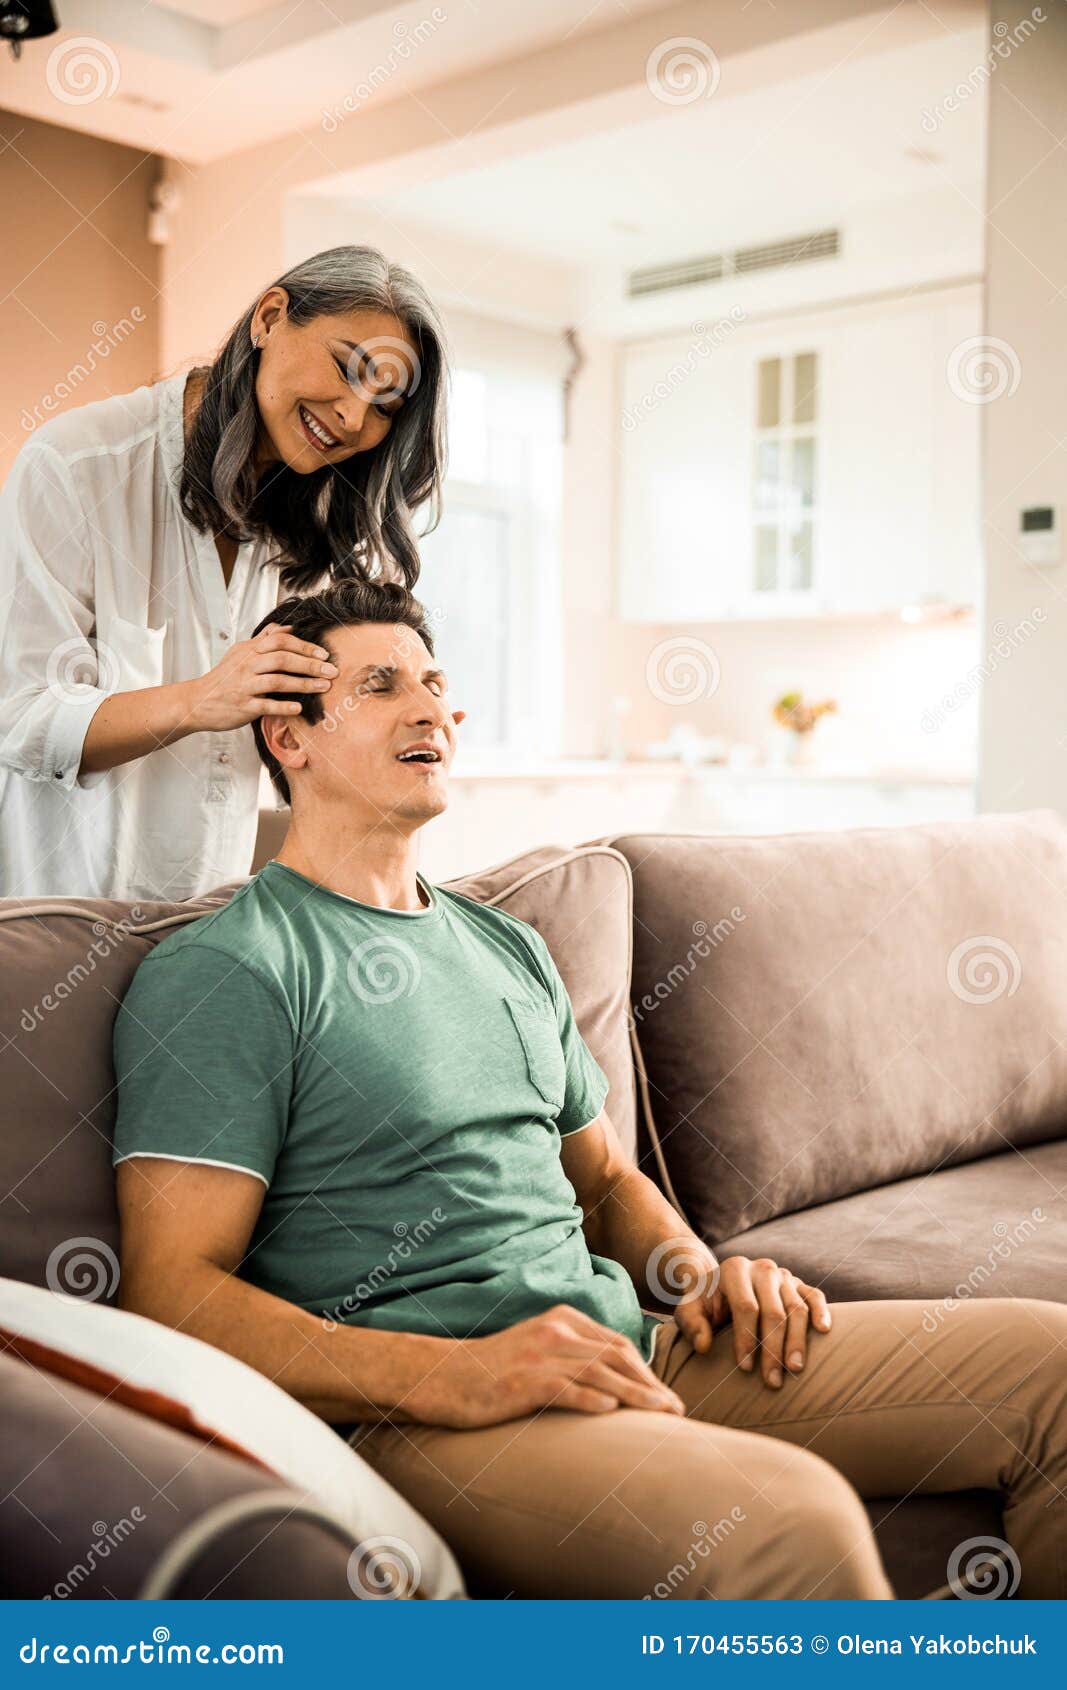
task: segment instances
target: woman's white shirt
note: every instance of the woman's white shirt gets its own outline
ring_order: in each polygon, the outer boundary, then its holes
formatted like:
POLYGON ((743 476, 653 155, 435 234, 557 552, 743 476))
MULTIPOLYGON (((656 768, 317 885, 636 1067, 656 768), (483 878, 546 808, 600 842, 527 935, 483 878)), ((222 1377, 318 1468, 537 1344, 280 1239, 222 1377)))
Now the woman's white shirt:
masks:
POLYGON ((48 421, 22 446, 0 493, 0 590, 4 627, 0 652, 0 893, 7 896, 65 895, 180 900, 249 874, 257 830, 260 769, 251 728, 194 733, 131 762, 98 773, 78 774, 85 734, 98 706, 109 694, 192 679, 215 666, 279 602, 278 570, 259 566, 278 547, 262 539, 240 545, 227 587, 212 534, 198 534, 179 509, 178 488, 183 452, 184 374, 83 406, 48 421))

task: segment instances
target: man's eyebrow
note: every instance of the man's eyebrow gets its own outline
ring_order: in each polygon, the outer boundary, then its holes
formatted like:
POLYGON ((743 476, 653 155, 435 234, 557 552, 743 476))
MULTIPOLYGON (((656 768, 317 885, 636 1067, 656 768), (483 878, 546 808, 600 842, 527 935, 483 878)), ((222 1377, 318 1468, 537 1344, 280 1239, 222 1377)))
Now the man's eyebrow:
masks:
MULTIPOLYGON (((377 677, 388 679, 395 678, 399 672, 396 665, 368 664, 351 674, 349 679, 355 683, 366 678, 377 677)), ((447 688, 447 679, 444 671, 438 668, 431 668, 424 671, 422 677, 423 681, 435 679, 440 681, 447 688)))

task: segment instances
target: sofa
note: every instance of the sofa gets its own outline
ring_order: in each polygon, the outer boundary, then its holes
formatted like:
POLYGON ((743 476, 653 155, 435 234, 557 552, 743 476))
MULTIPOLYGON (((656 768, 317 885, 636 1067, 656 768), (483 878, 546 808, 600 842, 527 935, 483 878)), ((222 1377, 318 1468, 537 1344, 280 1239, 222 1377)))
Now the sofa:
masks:
MULTIPOLYGON (((528 921, 543 933, 568 988, 581 1032, 610 1080, 608 1109, 629 1151, 718 1255, 772 1256, 837 1300, 922 1296, 941 1320, 970 1295, 1067 1297, 1067 824, 1050 810, 912 827, 750 837, 667 834, 612 835, 568 847, 547 845, 444 885, 528 921)), ((110 1045, 113 1015, 140 960, 164 934, 229 899, 240 882, 184 904, 58 899, 0 900, 0 1085, 2 1089, 0 1276, 43 1287, 57 1248, 70 1239, 119 1249, 109 1142, 114 1105, 110 1045)), ((231 1452, 139 1413, 82 1382, 46 1378, 22 1356, 0 1350, 0 1531, 6 1596, 39 1596, 54 1584, 97 1522, 146 1491, 166 1499, 142 1534, 78 1589, 85 1598, 143 1594, 145 1573, 177 1534, 224 1504, 278 1484, 231 1452)), ((177 1596, 353 1597, 345 1571, 351 1547, 315 1517, 279 1510, 228 1512, 171 1592, 177 1596)), ((1003 1535, 998 1495, 973 1491, 872 1499, 867 1505, 889 1575, 900 1597, 944 1594, 950 1555, 965 1539, 1003 1535)), ((89 1293, 106 1304, 117 1292, 107 1284, 89 1293)))

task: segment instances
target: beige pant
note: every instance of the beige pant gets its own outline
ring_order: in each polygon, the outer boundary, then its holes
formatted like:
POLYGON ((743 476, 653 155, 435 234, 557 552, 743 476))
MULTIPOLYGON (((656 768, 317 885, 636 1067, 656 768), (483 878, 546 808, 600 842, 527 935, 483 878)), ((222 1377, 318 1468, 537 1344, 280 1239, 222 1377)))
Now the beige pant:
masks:
POLYGON ((453 1547, 475 1595, 538 1598, 889 1598, 893 1596, 861 1499, 978 1488, 1002 1493, 1005 1538, 1019 1559, 1021 1598, 1067 1598, 1067 1305, 1038 1299, 990 1298, 945 1305, 916 1299, 832 1304, 832 1330, 810 1334, 806 1366, 776 1390, 735 1366, 730 1327, 718 1331, 709 1354, 697 1354, 671 1318, 658 1331, 653 1369, 687 1403, 687 1417, 627 1408, 597 1415, 551 1410, 485 1428, 460 1431, 421 1424, 375 1425, 354 1434, 359 1452, 430 1520, 453 1547))

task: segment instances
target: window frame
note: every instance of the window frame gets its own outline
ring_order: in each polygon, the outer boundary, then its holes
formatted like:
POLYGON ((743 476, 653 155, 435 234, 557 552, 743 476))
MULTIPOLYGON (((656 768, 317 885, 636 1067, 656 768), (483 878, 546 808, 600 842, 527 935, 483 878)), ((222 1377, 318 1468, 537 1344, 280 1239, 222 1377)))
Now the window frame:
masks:
POLYGON ((753 613, 772 615, 812 609, 818 605, 821 582, 819 546, 819 491, 821 484, 821 382, 825 363, 821 346, 808 342, 762 349, 753 355, 750 386, 752 405, 749 452, 750 478, 745 604, 753 613), (796 442, 811 440, 813 501, 806 507, 793 499, 793 461, 796 442), (814 415, 810 421, 794 422, 797 364, 805 356, 814 359, 814 415), (771 505, 760 504, 759 449, 767 443, 779 447, 778 499, 771 505), (791 564, 793 539, 807 523, 810 531, 810 580, 805 587, 783 585, 791 564), (778 418, 774 424, 760 425, 760 407, 764 366, 777 360, 779 367, 778 418), (771 530, 775 534, 777 551, 774 588, 762 588, 757 585, 760 530, 771 530))

